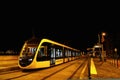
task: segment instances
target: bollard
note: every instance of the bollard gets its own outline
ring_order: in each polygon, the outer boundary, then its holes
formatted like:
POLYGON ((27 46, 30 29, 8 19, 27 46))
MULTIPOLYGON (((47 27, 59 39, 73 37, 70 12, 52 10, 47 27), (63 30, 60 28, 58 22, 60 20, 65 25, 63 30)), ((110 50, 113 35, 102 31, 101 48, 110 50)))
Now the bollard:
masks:
POLYGON ((117 68, 119 68, 120 66, 120 59, 118 57, 117 62, 117 68))
POLYGON ((118 67, 118 57, 117 59, 117 69, 118 67))

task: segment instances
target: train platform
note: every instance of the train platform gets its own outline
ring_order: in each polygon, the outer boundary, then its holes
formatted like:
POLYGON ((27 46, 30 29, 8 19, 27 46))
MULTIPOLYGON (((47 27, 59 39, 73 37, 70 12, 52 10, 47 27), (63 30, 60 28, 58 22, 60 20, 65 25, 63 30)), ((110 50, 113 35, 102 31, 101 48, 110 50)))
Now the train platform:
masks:
POLYGON ((111 80, 120 80, 120 61, 118 66, 114 65, 113 64, 113 59, 106 59, 106 61, 100 61, 100 59, 98 58, 93 58, 93 63, 95 67, 93 70, 95 72, 90 74, 90 78, 93 80, 100 80, 98 79, 103 80, 105 79, 106 80, 106 79, 111 80))
MULTIPOLYGON (((100 80, 98 79, 103 80, 105 79, 106 80, 106 79, 111 80, 120 80, 120 65, 119 63, 116 67, 116 62, 112 59, 108 59, 105 61, 100 61, 100 59, 98 58, 91 58, 90 71, 91 69, 90 74, 90 79, 93 80, 100 80)), ((16 70, 20 68, 18 66, 15 62, 15 65, 11 64, 13 65, 9 64, 11 65, 3 65, 3 63, 1 67, 0 65, 0 72, 7 71, 16 70)))
POLYGON ((17 59, 13 60, 9 59, 11 60, 7 59, 9 60, 5 59, 7 60, 4 59, 2 60, 0 60, 0 72, 6 71, 15 70, 19 69, 18 64, 18 63, 17 59))
POLYGON ((13 65, 15 66, 0 66, 0 72, 9 71, 15 70, 19 69, 18 65, 13 65))

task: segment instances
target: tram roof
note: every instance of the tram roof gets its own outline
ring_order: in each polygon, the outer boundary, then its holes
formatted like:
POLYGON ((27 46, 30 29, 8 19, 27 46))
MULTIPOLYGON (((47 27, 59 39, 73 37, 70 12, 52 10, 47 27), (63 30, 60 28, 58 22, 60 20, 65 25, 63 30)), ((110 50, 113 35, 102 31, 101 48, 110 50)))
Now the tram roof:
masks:
POLYGON ((41 39, 34 37, 31 38, 26 41, 26 43, 33 44, 39 44, 41 39))
POLYGON ((78 50, 76 49, 63 44, 59 43, 49 39, 44 38, 42 39, 34 37, 31 38, 26 41, 27 44, 39 44, 41 40, 49 40, 51 42, 52 41, 53 43, 61 45, 65 47, 65 46, 70 48, 73 49, 78 50))

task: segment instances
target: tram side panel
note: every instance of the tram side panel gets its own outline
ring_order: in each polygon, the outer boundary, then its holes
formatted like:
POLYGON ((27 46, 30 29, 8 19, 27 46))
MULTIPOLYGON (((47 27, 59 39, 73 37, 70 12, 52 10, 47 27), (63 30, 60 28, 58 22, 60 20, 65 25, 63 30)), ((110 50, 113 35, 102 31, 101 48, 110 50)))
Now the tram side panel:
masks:
POLYGON ((50 62, 51 64, 50 60, 50 57, 48 49, 48 46, 46 45, 42 45, 38 51, 38 52, 37 56, 35 60, 36 60, 36 63, 34 64, 36 67, 37 68, 41 68, 50 67, 50 62))

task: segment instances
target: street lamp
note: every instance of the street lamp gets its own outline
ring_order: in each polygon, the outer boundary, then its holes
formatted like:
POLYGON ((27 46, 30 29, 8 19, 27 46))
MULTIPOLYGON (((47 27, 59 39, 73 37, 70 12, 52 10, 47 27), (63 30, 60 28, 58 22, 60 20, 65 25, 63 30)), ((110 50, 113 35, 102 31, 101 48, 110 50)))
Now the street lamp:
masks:
POLYGON ((102 36, 101 40, 102 44, 105 40, 104 38, 106 35, 106 33, 105 32, 102 32, 102 36))
POLYGON ((106 40, 103 38, 107 35, 105 34, 107 33, 103 32, 100 34, 98 34, 98 42, 100 45, 102 41, 102 43, 106 40), (102 35, 102 38, 101 36, 102 35))
POLYGON ((100 46, 101 44, 101 49, 103 49, 99 51, 101 51, 101 57, 103 61, 105 59, 103 58, 107 55, 106 54, 104 50, 103 43, 105 41, 104 36, 105 38, 106 34, 105 32, 100 33, 102 34, 98 34, 98 42, 100 46))
POLYGON ((103 47, 105 39, 104 36, 105 38, 106 34, 105 32, 102 32, 102 40, 101 38, 102 46, 102 60, 104 61, 106 56, 106 52, 104 50, 104 45, 103 47))

